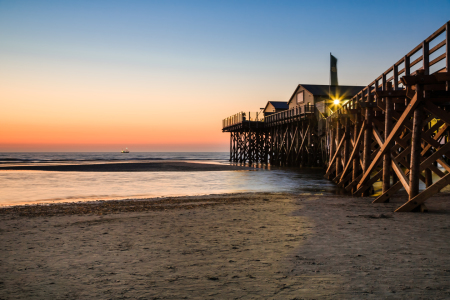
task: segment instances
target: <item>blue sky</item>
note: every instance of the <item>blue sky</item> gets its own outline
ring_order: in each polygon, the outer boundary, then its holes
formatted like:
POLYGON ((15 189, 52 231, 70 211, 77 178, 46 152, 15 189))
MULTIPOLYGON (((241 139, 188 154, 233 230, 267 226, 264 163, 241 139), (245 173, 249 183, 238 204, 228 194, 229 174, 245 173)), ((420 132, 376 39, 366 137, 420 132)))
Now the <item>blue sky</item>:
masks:
MULTIPOLYGON (((330 51, 338 58, 339 83, 349 85, 366 85, 450 19, 450 1, 4 1, 0 1, 0 79, 0 101, 14 101, 19 106, 10 105, 6 114, 10 114, 33 100, 30 94, 22 94, 20 90, 29 87, 38 89, 36 99, 54 99, 43 104, 51 107, 54 115, 58 114, 55 103, 73 104, 76 99, 71 96, 77 94, 78 101, 98 114, 101 108, 126 100, 133 107, 145 106, 143 102, 153 103, 160 109, 159 103, 171 103, 171 114, 192 116, 193 121, 204 118, 205 126, 217 130, 217 143, 224 146, 228 140, 220 131, 220 119, 241 110, 257 110, 270 100, 287 101, 298 83, 328 84, 329 56, 330 51), (199 109, 193 110, 186 106, 185 101, 199 109), (54 86, 59 92, 49 92, 54 86), (111 93, 122 97, 111 97, 111 93), (96 94, 95 99, 88 96, 96 94)), ((92 123, 95 113, 87 113, 80 118, 92 123)))

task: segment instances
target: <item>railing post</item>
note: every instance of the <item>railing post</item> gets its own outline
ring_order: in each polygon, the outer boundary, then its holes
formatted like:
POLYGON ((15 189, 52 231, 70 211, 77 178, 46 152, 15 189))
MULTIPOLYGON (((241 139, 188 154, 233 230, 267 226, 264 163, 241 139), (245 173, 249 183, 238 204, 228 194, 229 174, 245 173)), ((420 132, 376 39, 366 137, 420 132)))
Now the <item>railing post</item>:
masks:
MULTIPOLYGON (((446 42, 445 48, 446 52, 446 71, 449 72, 450 72, 450 21, 446 23, 446 32, 445 36, 446 42)), ((446 84, 446 90, 449 91, 450 91, 450 81, 447 81, 446 84)))
POLYGON ((422 44, 422 48, 423 56, 422 61, 423 63, 424 75, 429 75, 429 43, 425 41, 422 44))

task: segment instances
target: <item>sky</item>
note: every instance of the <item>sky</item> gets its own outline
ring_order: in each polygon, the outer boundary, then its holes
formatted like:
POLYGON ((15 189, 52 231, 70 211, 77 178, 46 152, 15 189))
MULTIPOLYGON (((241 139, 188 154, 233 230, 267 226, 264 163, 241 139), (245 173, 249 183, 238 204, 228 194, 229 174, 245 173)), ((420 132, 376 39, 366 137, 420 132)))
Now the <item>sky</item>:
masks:
POLYGON ((269 101, 288 101, 298 84, 329 84, 329 52, 338 57, 339 85, 367 85, 412 49, 449 20, 450 1, 245 1, 94 1, 52 1, 0 0, 0 152, 57 151, 119 151, 127 146, 132 151, 229 151, 229 134, 221 132, 221 120, 240 111, 257 111, 269 101))

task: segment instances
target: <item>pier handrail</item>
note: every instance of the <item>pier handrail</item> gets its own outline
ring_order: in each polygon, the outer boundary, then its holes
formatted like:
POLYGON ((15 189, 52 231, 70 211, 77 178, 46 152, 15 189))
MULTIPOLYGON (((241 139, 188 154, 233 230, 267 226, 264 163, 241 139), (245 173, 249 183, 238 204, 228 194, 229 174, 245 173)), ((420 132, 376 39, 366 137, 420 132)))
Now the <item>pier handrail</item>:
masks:
POLYGON ((314 113, 315 109, 315 106, 311 104, 307 103, 306 105, 298 106, 292 108, 281 112, 275 113, 265 117, 265 123, 270 124, 274 122, 280 121, 299 116, 310 113, 314 113))
POLYGON ((432 74, 445 70, 449 71, 449 63, 450 47, 449 43, 450 35, 450 21, 447 22, 393 65, 384 72, 341 107, 328 117, 329 120, 339 114, 344 114, 350 109, 355 109, 359 107, 361 102, 376 102, 375 90, 387 90, 388 83, 392 83, 393 90, 403 89, 403 85, 400 82, 400 76, 416 75, 417 70, 424 70, 425 75, 432 74))
POLYGON ((264 114, 261 112, 240 112, 238 113, 233 115, 229 117, 222 120, 222 128, 224 128, 235 125, 245 122, 263 122, 264 120, 264 114))

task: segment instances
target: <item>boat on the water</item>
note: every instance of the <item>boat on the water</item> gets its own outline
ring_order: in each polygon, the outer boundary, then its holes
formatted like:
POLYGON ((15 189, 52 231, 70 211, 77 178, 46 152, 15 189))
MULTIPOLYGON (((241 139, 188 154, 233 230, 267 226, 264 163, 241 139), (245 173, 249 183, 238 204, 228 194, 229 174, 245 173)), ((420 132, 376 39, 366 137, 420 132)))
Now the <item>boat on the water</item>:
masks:
POLYGON ((121 153, 129 153, 130 152, 126 147, 125 150, 122 150, 121 153))

